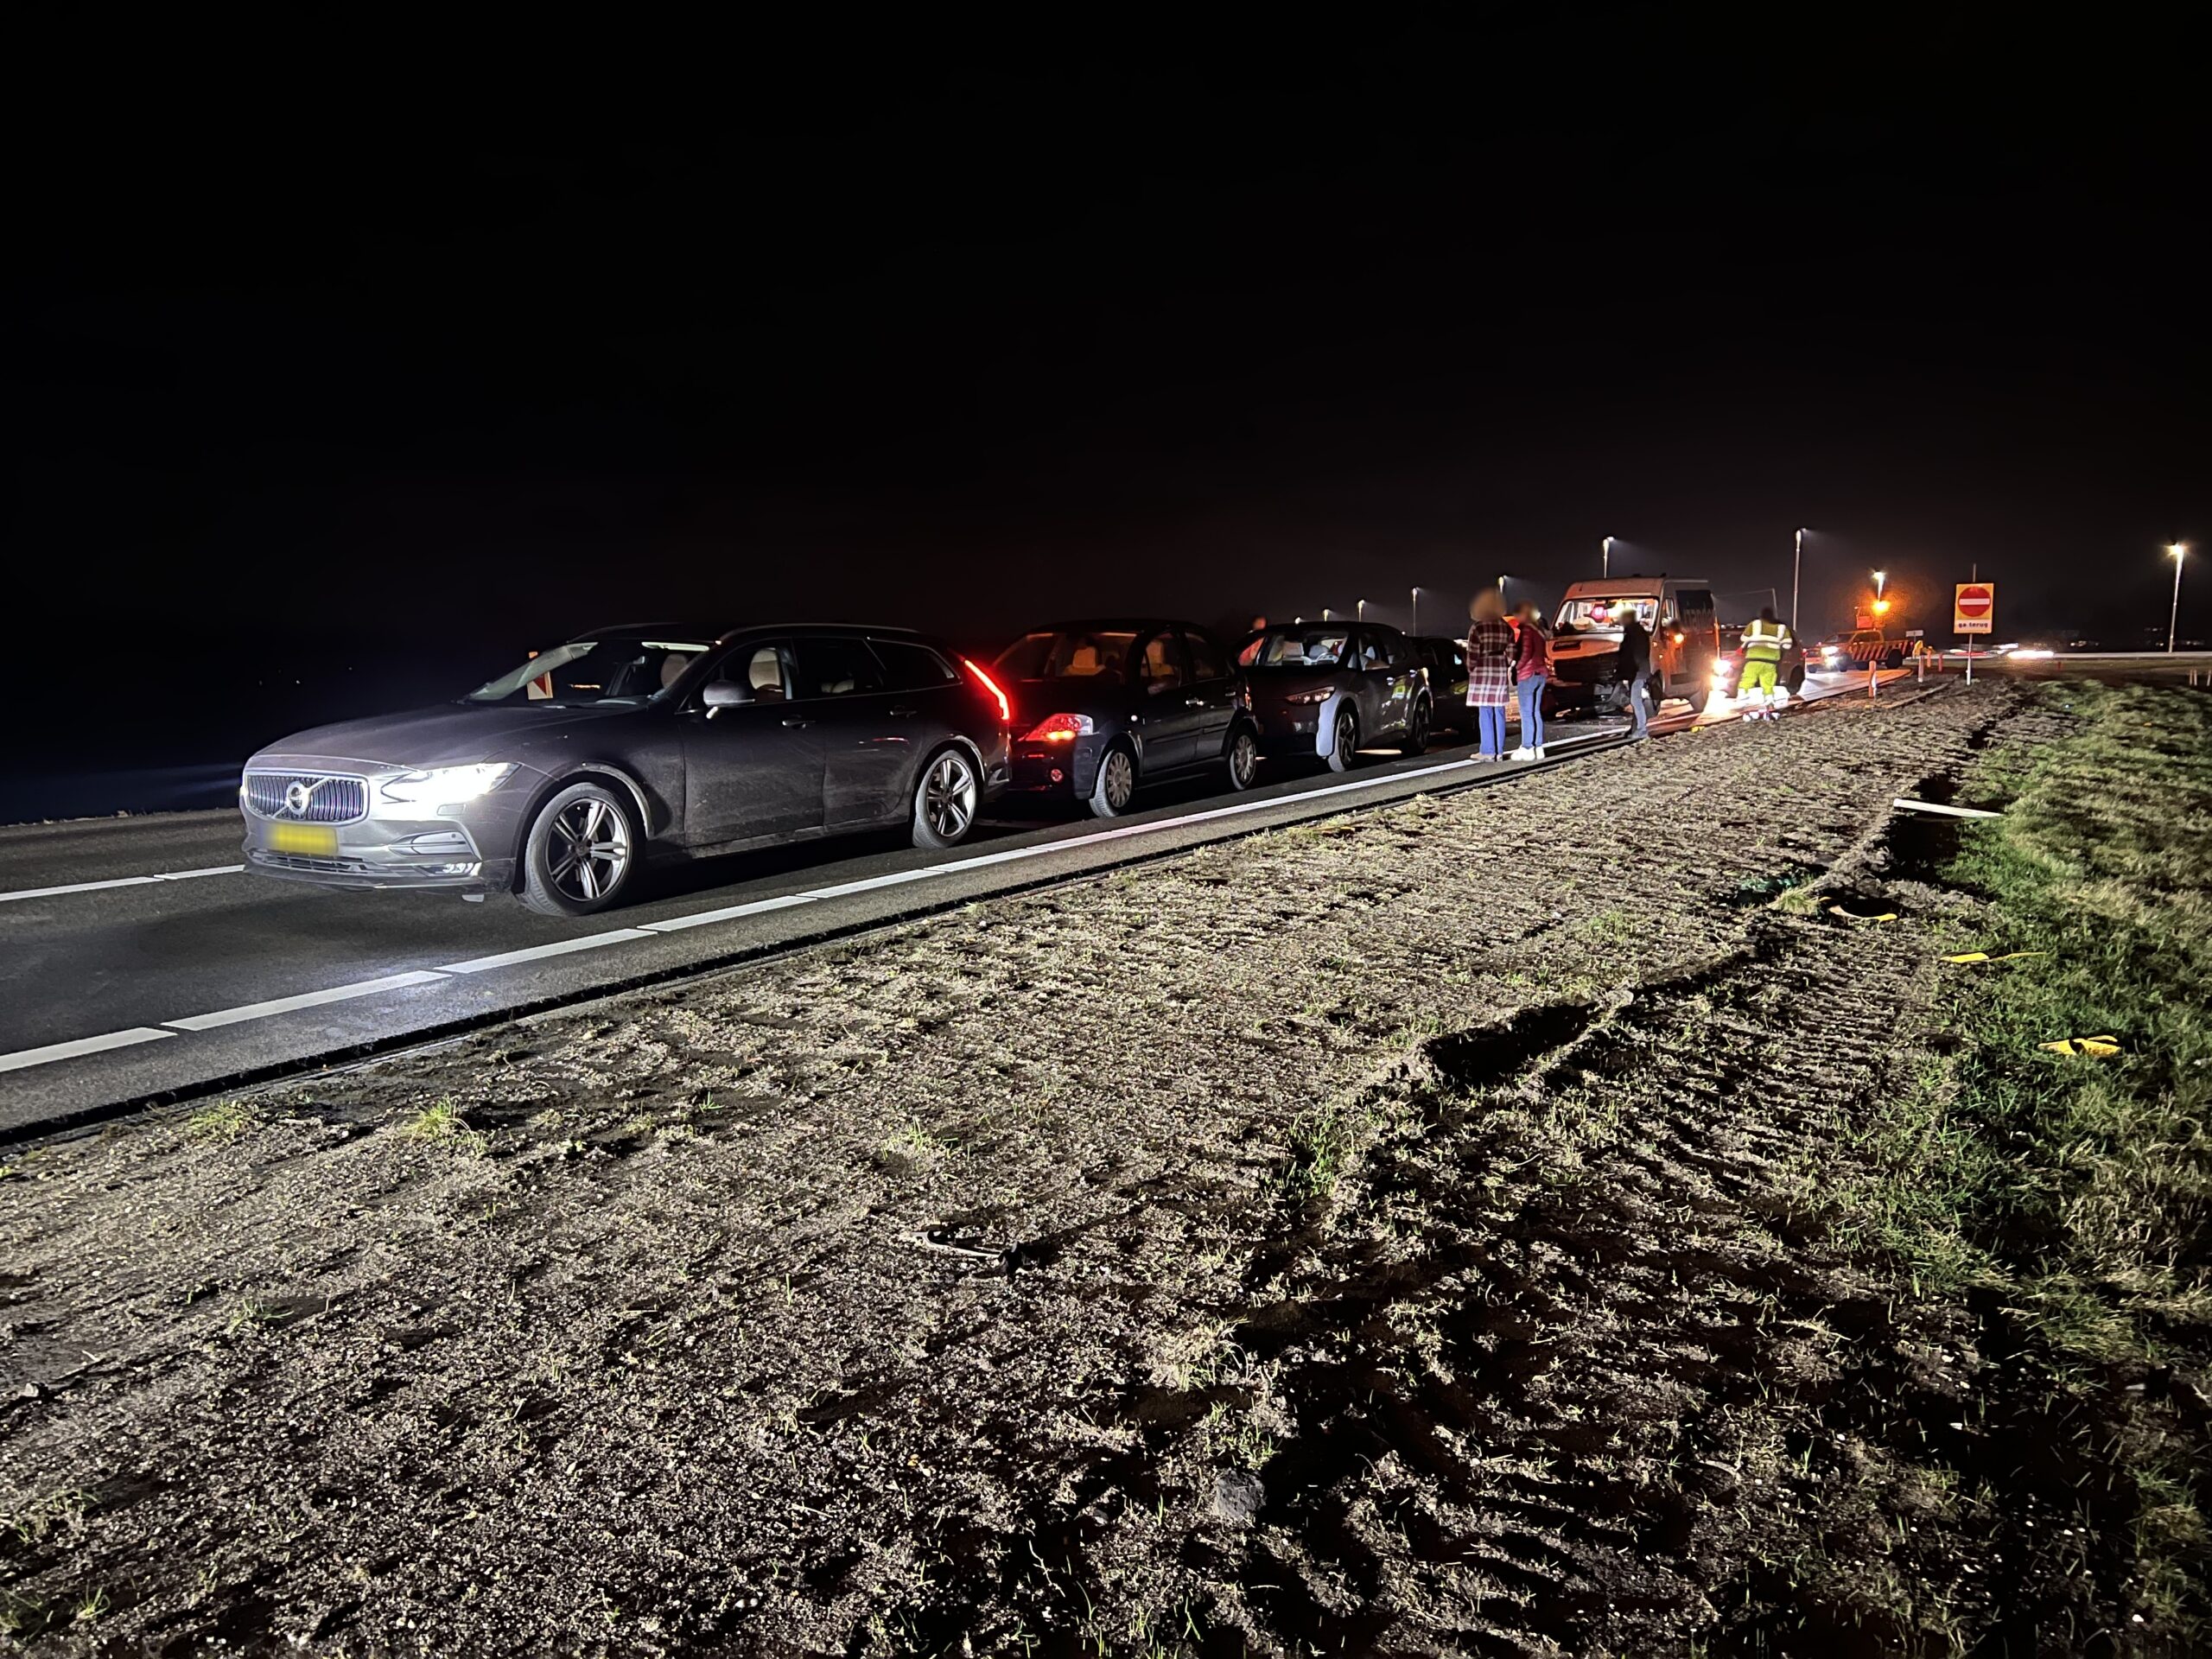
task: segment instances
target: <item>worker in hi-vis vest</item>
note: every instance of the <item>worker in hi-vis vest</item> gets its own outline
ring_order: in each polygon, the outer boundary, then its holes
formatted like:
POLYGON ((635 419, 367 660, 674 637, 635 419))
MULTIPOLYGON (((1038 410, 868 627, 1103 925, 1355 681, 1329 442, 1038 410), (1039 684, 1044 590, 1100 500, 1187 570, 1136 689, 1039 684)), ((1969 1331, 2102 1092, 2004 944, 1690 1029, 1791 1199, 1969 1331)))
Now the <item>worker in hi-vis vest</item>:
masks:
POLYGON ((1745 627, 1742 639, 1744 661, 1738 690, 1739 700, 1745 703, 1745 719, 1776 719, 1780 707, 1787 703, 1787 693, 1779 683, 1780 664, 1791 638, 1789 628, 1777 621, 1772 607, 1763 607, 1758 618, 1745 627))

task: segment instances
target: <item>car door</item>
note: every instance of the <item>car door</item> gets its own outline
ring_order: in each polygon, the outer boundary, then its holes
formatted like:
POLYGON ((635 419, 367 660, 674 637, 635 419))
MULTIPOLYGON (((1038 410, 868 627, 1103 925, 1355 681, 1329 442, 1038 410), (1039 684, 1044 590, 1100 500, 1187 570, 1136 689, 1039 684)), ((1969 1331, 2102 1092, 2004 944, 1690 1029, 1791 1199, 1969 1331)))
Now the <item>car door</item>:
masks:
POLYGON ((1211 635, 1185 628, 1181 638, 1191 680, 1185 690, 1186 705, 1195 709, 1197 719, 1193 732, 1192 760, 1203 763, 1226 754, 1229 728, 1240 706, 1236 677, 1230 671, 1229 658, 1211 635))
POLYGON ((792 700, 794 660, 790 641, 752 640, 732 649, 699 683, 728 678, 751 687, 754 702, 708 709, 695 688, 679 716, 684 768, 684 844, 701 846, 818 835, 823 822, 823 766, 812 721, 792 700))
POLYGON ((809 718, 823 763, 823 828, 830 832, 880 824, 901 816, 918 745, 924 737, 919 700, 912 695, 892 691, 887 685, 881 665, 864 639, 857 635, 801 633, 795 641, 797 708, 809 718))
POLYGON ((1136 695, 1136 712, 1132 718, 1143 740, 1142 771, 1154 775, 1189 765, 1193 761, 1202 715, 1186 690, 1191 683, 1179 631, 1171 627, 1156 630, 1138 639, 1131 658, 1136 695))
POLYGON ((1353 639, 1354 667, 1357 683, 1362 743, 1371 742, 1404 724, 1404 702, 1397 694, 1386 639, 1378 630, 1360 629, 1353 639))

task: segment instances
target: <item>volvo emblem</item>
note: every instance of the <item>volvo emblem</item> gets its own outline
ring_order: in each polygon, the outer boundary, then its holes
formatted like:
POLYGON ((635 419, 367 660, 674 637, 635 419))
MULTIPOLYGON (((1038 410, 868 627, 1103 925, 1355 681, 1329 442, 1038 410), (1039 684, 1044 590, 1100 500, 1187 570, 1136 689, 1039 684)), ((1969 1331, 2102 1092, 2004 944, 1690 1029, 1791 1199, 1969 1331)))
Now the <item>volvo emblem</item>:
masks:
POLYGON ((309 806, 315 787, 303 781, 296 780, 286 786, 283 798, 286 810, 295 817, 303 816, 309 806))

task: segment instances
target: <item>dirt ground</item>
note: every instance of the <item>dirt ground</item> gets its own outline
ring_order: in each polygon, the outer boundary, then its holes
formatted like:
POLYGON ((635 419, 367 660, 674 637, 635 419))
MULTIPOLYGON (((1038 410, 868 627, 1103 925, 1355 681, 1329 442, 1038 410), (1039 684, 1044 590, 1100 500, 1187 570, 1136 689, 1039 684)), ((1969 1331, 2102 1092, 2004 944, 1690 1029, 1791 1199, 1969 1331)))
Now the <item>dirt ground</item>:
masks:
POLYGON ((1926 941, 1963 899, 1897 868, 1889 802, 1956 775, 1980 747, 2046 737, 2053 717, 2019 689, 1993 685, 1685 734, 1492 789, 1350 814, 252 1096, 7 1156, 0 1205, 0 1641, 49 1654, 1386 1654, 2062 1652, 2139 1645, 2122 1516, 2098 1510, 2075 1443, 1991 1309, 1916 1291, 1894 1256, 1823 1219, 1823 1199, 1868 1155, 1851 1126, 1920 1058, 1938 974, 1926 941))

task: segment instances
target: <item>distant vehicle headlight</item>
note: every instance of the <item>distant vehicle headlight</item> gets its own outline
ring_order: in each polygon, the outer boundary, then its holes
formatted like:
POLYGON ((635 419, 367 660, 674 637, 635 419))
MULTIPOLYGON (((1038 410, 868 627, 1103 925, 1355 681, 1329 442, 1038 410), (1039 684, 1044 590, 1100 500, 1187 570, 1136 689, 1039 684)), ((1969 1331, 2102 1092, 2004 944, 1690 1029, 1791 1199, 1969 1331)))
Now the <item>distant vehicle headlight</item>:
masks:
POLYGON ((1291 704, 1314 704, 1325 702, 1334 693, 1332 689, 1323 688, 1285 695, 1283 701, 1291 704))
POLYGON ((460 804, 477 798, 499 785, 517 768, 510 763, 484 763, 410 772, 384 782, 378 792, 386 799, 399 803, 435 805, 460 804))

